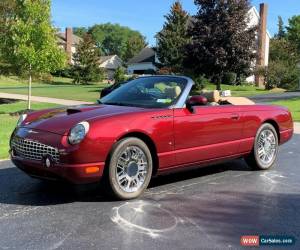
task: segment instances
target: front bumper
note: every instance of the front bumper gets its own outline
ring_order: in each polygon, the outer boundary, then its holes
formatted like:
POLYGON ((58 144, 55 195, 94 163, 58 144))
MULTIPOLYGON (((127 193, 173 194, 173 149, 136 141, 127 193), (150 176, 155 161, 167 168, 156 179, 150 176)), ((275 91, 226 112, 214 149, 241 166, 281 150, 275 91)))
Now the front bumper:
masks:
POLYGON ((29 175, 34 177, 46 179, 57 180, 61 179, 76 184, 92 183, 99 181, 103 173, 105 163, 100 159, 91 158, 86 152, 88 151, 78 149, 78 145, 70 147, 64 143, 65 137, 60 135, 48 132, 25 128, 18 128, 12 133, 10 144, 11 149, 10 152, 12 162, 20 169, 29 175))
POLYGON ((74 184, 85 184, 97 182, 102 178, 105 163, 103 162, 88 164, 77 164, 71 165, 63 164, 59 164, 47 167, 41 162, 25 159, 21 158, 17 156, 11 156, 12 162, 20 169, 29 175, 36 178, 52 180, 64 180, 70 182, 74 184), (86 170, 91 168, 98 168, 99 171, 91 173, 86 170))

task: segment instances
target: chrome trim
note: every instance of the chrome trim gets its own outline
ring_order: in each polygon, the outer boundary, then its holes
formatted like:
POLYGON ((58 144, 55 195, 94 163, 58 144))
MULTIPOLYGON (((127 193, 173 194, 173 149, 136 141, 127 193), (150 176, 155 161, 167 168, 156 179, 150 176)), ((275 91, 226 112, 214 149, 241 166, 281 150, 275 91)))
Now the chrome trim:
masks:
POLYGON ((129 193, 135 192, 141 189, 147 177, 149 165, 145 152, 138 146, 128 146, 120 155, 116 165, 115 175, 117 182, 119 186, 124 192, 129 193))
POLYGON ((42 161, 45 156, 49 155, 55 163, 59 163, 60 159, 60 155, 58 149, 32 140, 16 137, 14 137, 11 142, 12 156, 19 156, 25 159, 27 159, 37 161, 42 161))

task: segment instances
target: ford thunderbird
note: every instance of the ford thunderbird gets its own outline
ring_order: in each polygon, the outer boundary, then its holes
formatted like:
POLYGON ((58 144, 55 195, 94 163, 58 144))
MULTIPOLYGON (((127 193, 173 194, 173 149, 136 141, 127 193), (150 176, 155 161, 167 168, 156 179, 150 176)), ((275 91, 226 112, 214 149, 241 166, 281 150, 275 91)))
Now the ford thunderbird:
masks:
POLYGON ((152 76, 138 78, 125 84, 99 100, 97 104, 50 109, 25 114, 21 116, 10 140, 10 153, 13 163, 19 168, 32 177, 54 180, 61 179, 77 184, 91 183, 104 181, 112 194, 120 199, 132 199, 142 194, 153 176, 172 171, 204 166, 237 158, 244 158, 253 169, 266 170, 273 166, 278 154, 278 146, 288 141, 293 136, 293 122, 290 112, 284 107, 269 105, 256 105, 246 98, 221 97, 218 91, 204 92, 196 96, 191 96, 194 83, 190 78, 178 76, 152 76))

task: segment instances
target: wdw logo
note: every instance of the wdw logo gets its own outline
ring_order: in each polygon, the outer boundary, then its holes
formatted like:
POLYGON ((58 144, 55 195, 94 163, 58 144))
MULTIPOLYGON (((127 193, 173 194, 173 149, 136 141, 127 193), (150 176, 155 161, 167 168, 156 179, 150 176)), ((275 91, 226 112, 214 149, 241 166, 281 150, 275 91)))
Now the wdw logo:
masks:
POLYGON ((281 246, 288 245, 294 245, 296 240, 295 237, 291 236, 262 236, 252 235, 248 235, 246 236, 241 236, 240 242, 241 246, 253 246, 272 245, 283 245, 281 246))

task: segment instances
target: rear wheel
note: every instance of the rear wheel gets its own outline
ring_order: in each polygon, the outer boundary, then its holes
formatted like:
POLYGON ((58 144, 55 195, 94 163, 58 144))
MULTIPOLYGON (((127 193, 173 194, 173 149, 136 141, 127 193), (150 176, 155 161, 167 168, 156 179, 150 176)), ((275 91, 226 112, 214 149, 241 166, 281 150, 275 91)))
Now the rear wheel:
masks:
POLYGON ((153 166, 151 154, 149 149, 145 143, 139 139, 131 137, 133 138, 126 138, 118 142, 114 147, 111 156, 108 173, 109 185, 114 196, 118 198, 123 200, 136 198, 142 194, 147 187, 151 179, 153 166))
POLYGON ((264 123, 259 129, 257 133, 255 138, 254 147, 252 152, 249 156, 245 157, 245 159, 248 165, 254 169, 259 170, 265 170, 270 168, 273 166, 278 154, 278 137, 275 127, 268 123, 264 123))

